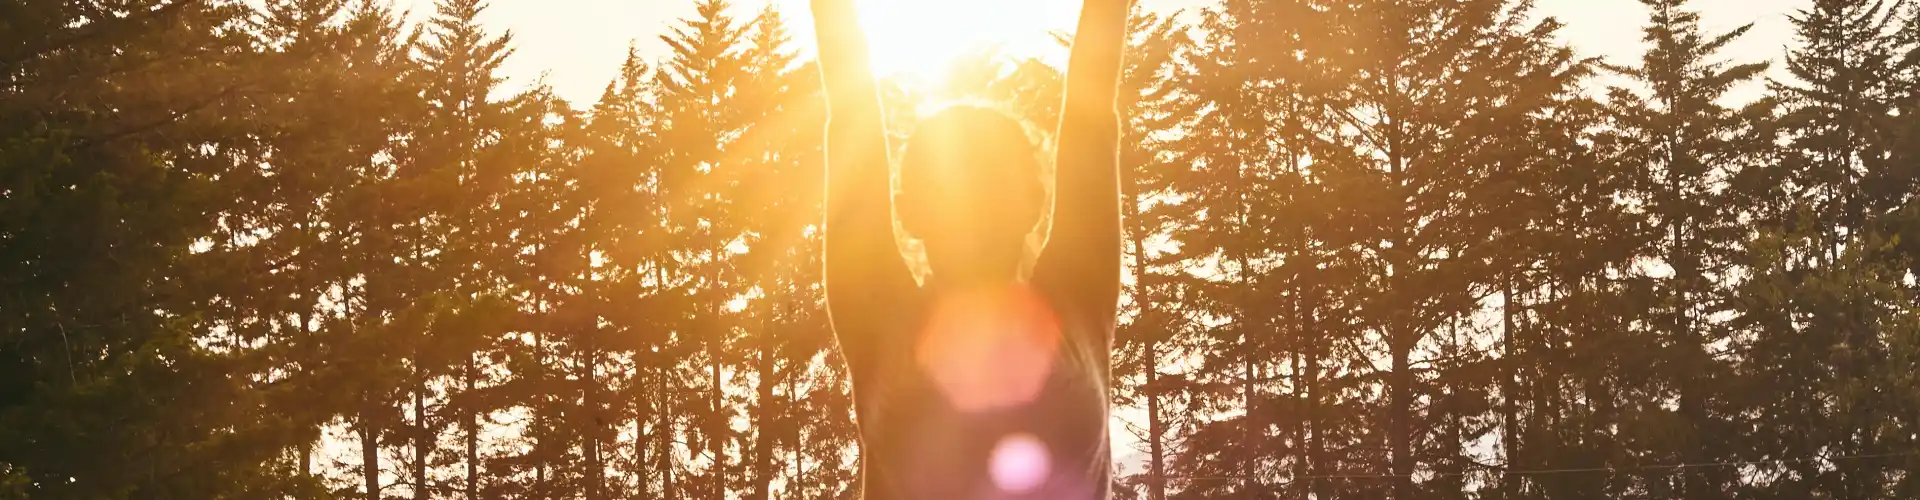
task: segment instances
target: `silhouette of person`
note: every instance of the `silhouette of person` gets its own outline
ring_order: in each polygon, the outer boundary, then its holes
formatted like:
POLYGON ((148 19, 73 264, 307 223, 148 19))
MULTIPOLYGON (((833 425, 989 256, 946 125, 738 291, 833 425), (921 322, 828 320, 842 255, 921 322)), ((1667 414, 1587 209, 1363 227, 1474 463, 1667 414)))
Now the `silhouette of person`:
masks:
POLYGON ((900 160, 900 193, 892 193, 891 161, 878 93, 852 0, 812 0, 820 62, 829 100, 825 242, 825 286, 832 325, 850 370, 861 443, 861 490, 866 500, 1107 499, 1112 455, 1108 447, 1109 357, 1120 286, 1120 232, 1116 95, 1130 0, 1085 0, 1071 52, 1058 135, 1051 230, 1025 276, 1026 240, 1047 210, 1040 154, 1018 121, 995 110, 966 106, 950 108, 918 122, 900 160), (930 275, 921 285, 899 252, 893 226, 895 212, 906 232, 924 243, 930 275))

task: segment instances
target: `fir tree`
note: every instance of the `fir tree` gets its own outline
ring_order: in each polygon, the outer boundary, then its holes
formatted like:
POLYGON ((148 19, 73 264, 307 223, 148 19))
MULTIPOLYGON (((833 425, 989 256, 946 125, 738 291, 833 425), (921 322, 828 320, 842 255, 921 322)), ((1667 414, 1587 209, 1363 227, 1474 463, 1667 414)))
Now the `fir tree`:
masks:
MULTIPOLYGON (((1730 334, 1710 317, 1724 299, 1718 294, 1732 273, 1728 256, 1743 229, 1723 189, 1725 182, 1765 159, 1771 144, 1758 128, 1772 110, 1765 101, 1743 109, 1723 106, 1726 94, 1765 71, 1765 63, 1730 64, 1713 59, 1716 53, 1750 29, 1750 25, 1721 34, 1702 33, 1697 15, 1682 0, 1645 1, 1653 15, 1643 33, 1651 48, 1638 65, 1615 70, 1646 89, 1645 96, 1615 88, 1608 99, 1613 129, 1604 137, 1623 166, 1639 173, 1632 195, 1648 224, 1642 266, 1657 266, 1665 270, 1640 272, 1647 285, 1635 341, 1659 347, 1655 352, 1623 359, 1617 367, 1625 372, 1645 374, 1617 385, 1622 397, 1636 405, 1621 409, 1637 419, 1623 424, 1618 439, 1647 441, 1631 452, 1643 463, 1705 463, 1732 460, 1741 455, 1730 438, 1739 424, 1735 395, 1723 391, 1733 386, 1729 369, 1734 362, 1723 353, 1730 334)), ((1730 493, 1733 470, 1699 470, 1669 478, 1647 477, 1639 486, 1653 495, 1689 498, 1720 498, 1730 493)))

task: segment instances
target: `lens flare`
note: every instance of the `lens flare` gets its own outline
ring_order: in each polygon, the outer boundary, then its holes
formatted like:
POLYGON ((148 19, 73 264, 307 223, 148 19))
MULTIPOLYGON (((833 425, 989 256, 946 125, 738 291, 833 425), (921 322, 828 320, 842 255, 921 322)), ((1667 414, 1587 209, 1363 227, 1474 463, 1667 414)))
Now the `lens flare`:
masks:
POLYGON ((963 412, 979 412, 1015 407, 1035 401, 1050 375, 1060 346, 1060 333, 1054 315, 1039 296, 1022 287, 1000 292, 959 294, 942 298, 934 309, 916 350, 917 361, 952 407, 963 412))
POLYGON ((1047 479, 1051 467, 1049 454, 1045 445, 1030 434, 1015 434, 1001 439, 991 454, 990 473, 995 486, 1006 493, 1025 493, 1038 487, 1047 479))

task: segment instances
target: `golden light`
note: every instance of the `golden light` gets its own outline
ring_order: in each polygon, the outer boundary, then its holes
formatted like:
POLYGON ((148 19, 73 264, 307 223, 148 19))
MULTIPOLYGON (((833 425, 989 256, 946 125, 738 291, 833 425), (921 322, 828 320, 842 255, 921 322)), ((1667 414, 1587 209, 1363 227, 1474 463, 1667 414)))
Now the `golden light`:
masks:
MULTIPOLYGON (((937 81, 953 60, 972 52, 996 45, 1006 55, 1019 57, 1036 56, 1051 61, 1064 58, 1065 51, 1053 41, 1051 31, 1071 29, 1079 7, 1079 0, 853 0, 857 5, 871 45, 871 57, 876 76, 908 76, 937 81)), ((780 0, 788 12, 803 12, 809 8, 809 0, 780 0)))
POLYGON ((1023 406, 1037 401, 1053 372, 1062 341, 1060 327, 1052 310, 1039 295, 1023 286, 996 292, 961 293, 942 297, 933 308, 924 331, 920 333, 915 353, 919 366, 951 407, 962 412, 977 413, 1023 406))

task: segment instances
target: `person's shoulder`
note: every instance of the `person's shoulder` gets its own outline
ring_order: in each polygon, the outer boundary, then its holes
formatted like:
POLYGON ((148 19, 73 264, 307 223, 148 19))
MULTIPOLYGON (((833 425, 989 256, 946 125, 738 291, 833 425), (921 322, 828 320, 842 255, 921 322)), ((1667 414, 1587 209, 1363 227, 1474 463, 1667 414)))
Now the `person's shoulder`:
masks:
POLYGON ((1077 355, 1105 361, 1110 341, 1117 323, 1117 299, 1113 306, 1101 306, 1102 302, 1086 297, 1083 292, 1072 287, 1044 282, 1034 282, 1032 288, 1058 332, 1077 355))
POLYGON ((1114 318, 1118 312, 1118 295, 1103 292, 1101 287, 1087 287, 1065 278, 1060 273, 1036 273, 1030 285, 1036 294, 1043 298, 1052 310, 1064 321, 1070 320, 1079 322, 1091 320, 1092 324, 1105 324, 1107 329, 1111 329, 1114 318))
POLYGON ((829 325, 837 338, 842 351, 856 376, 869 375, 881 367, 873 366, 898 353, 900 339, 911 338, 925 320, 927 305, 927 293, 918 285, 891 293, 884 300, 837 304, 829 297, 827 303, 829 325))

